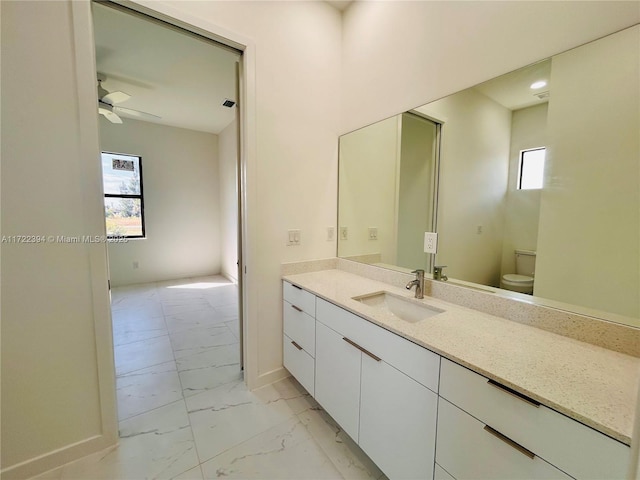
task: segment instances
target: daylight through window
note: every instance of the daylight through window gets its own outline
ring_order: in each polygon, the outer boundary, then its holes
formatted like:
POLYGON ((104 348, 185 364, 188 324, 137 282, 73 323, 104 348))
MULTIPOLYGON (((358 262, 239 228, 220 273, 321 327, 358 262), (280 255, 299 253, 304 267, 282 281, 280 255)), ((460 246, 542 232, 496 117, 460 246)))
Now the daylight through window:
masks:
POLYGON ((106 227, 107 235, 112 237, 119 236, 133 238, 145 236, 141 157, 129 155, 102 152, 102 163, 106 227))
POLYGON ((543 187, 544 169, 546 148, 542 147, 534 149, 524 150, 520 152, 519 172, 517 188, 522 190, 533 189, 540 189, 543 187))

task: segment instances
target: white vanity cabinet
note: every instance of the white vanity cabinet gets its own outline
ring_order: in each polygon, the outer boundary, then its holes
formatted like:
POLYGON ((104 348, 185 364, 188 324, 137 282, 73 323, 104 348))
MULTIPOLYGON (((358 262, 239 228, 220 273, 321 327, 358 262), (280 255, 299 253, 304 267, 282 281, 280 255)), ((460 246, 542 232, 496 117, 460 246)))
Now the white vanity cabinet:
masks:
POLYGON ((390 479, 481 480, 518 479, 605 480, 624 479, 630 460, 630 447, 545 406, 528 397, 457 364, 313 294, 285 281, 283 285, 284 365, 305 388, 390 479))
POLYGON ((554 478, 599 479, 624 479, 629 462, 629 447, 530 399, 446 359, 442 359, 440 383, 438 421, 437 463, 457 480, 486 478, 499 479, 525 478, 530 479, 554 478))
POLYGON ((360 446, 390 479, 431 479, 433 475, 437 405, 437 391, 440 357, 343 309, 321 299, 317 299, 316 312, 316 373, 315 398, 320 404, 360 446))
POLYGON ((315 312, 316 296, 288 282, 283 282, 283 362, 285 367, 311 395, 314 395, 315 375, 315 312))

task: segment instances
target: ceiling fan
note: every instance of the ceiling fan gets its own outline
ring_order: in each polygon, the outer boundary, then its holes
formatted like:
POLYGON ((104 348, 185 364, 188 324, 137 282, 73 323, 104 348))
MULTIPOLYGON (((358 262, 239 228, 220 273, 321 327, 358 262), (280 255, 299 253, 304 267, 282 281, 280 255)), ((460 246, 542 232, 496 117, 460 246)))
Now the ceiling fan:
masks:
POLYGON ((149 113, 123 107, 116 105, 126 101, 132 96, 121 91, 109 92, 102 85, 103 78, 98 77, 98 113, 102 115, 108 120, 113 123, 122 124, 123 122, 118 113, 122 114, 125 116, 153 119, 160 119, 161 117, 149 113))

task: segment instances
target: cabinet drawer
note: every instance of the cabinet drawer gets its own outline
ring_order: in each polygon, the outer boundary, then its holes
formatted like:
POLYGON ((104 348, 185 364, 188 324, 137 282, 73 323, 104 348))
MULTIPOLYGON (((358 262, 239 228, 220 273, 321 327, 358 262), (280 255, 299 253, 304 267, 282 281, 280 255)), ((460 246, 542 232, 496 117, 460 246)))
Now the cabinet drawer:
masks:
POLYGON ((448 400, 484 423, 489 425, 570 475, 578 479, 621 479, 625 477, 630 455, 629 447, 557 412, 543 405, 536 406, 489 382, 486 378, 448 360, 442 358, 440 389, 440 396, 448 400))
POLYGON ((438 392, 438 384, 440 356, 404 338, 322 299, 318 298, 316 308, 316 319, 361 346, 434 392, 438 392))
POLYGON ((442 398, 439 400, 438 415, 437 461, 447 472, 458 480, 473 479, 509 480, 522 479, 532 480, 545 479, 572 479, 570 477, 537 456, 526 454, 509 443, 508 439, 502 439, 494 433, 486 430, 484 424, 442 398))
POLYGON ((315 357, 315 319, 306 313, 301 311, 285 300, 283 303, 283 325, 284 333, 292 340, 299 344, 310 356, 315 357))
POLYGON ((315 373, 315 363, 313 358, 305 351, 294 346, 293 341, 287 335, 283 335, 283 346, 284 366, 312 396, 314 395, 315 373))
POLYGON ((284 300, 297 307, 315 319, 315 308, 316 299, 315 295, 306 291, 299 287, 295 286, 288 282, 283 281, 283 296, 284 300))

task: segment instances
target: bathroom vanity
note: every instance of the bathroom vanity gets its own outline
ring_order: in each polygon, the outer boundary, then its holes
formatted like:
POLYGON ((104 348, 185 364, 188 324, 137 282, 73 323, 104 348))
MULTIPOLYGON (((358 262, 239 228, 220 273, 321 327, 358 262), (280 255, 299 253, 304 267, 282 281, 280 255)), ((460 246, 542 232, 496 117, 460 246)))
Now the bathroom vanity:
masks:
POLYGON ((631 434, 640 367, 639 358, 430 297, 418 300, 403 288, 337 269, 326 270, 283 276, 284 365, 390 479, 523 479, 625 479, 629 463, 631 434))

